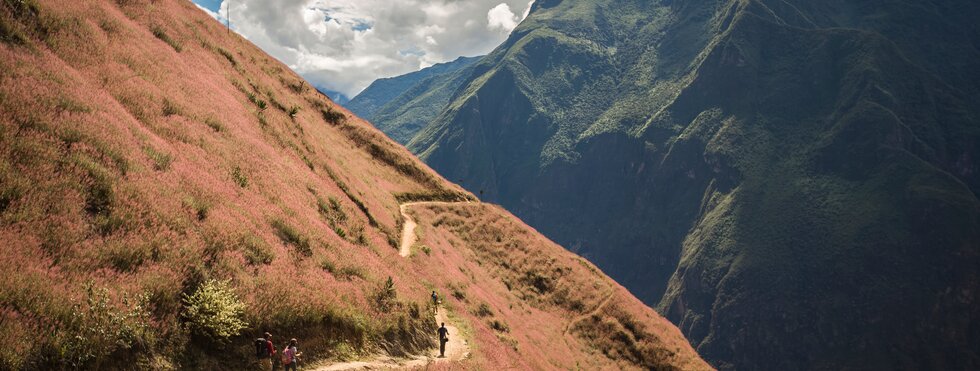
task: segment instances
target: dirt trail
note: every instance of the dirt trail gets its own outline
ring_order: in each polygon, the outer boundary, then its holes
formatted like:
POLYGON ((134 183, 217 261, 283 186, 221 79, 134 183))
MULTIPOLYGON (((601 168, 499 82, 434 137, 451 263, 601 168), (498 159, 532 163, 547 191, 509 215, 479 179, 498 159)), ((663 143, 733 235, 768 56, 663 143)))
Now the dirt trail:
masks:
POLYGON ((438 358, 439 354, 438 349, 433 349, 430 355, 438 360, 461 360, 469 357, 470 347, 456 326, 453 326, 448 318, 445 308, 440 307, 436 315, 436 322, 440 325, 444 323, 448 331, 449 340, 446 346, 446 353, 444 358, 438 358))
MULTIPOLYGON (((407 369, 422 368, 431 363, 437 362, 460 361, 468 358, 470 354, 470 348, 468 343, 464 338, 457 327, 453 325, 447 314, 446 309, 441 306, 435 314, 436 324, 446 323, 446 327, 449 332, 449 341, 446 345, 446 352, 445 357, 440 357, 438 347, 432 349, 427 356, 420 355, 410 358, 395 358, 387 356, 378 356, 371 360, 365 360, 326 364, 311 369, 315 371, 369 370, 380 369, 407 369)), ((407 207, 423 204, 451 204, 451 202, 413 202, 400 205, 400 212, 404 219, 401 242, 399 253, 401 257, 408 257, 411 253, 411 247, 418 240, 415 231, 417 224, 407 212, 407 207)))
POLYGON ((470 201, 453 202, 435 201, 422 201, 418 202, 413 202, 405 203, 400 205, 400 213, 404 220, 399 251, 400 256, 407 257, 411 254, 411 247, 417 242, 417 238, 415 231, 417 224, 415 220, 408 214, 407 209, 412 206, 423 205, 446 205, 458 203, 469 203, 470 201))
POLYGON ((417 238, 415 231, 417 224, 411 216, 407 212, 407 207, 418 203, 407 203, 400 205, 400 212, 404 220, 400 246, 399 251, 400 256, 407 257, 411 254, 411 247, 416 242, 417 238))

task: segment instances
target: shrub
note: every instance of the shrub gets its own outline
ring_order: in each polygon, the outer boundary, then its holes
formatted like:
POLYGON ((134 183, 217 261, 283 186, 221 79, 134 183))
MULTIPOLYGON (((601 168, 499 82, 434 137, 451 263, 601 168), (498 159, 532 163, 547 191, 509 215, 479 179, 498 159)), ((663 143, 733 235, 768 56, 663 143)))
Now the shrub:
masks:
POLYGON ((452 296, 458 300, 462 301, 466 299, 466 295, 464 291, 465 287, 461 287, 456 284, 451 283, 448 286, 452 294, 452 296))
POLYGON ((475 313, 475 315, 479 316, 480 317, 487 317, 492 316, 494 315, 488 304, 484 303, 481 303, 478 307, 475 313))
POLYGON ((164 99, 163 104, 163 115, 165 116, 182 115, 182 110, 175 103, 168 99, 164 99))
POLYGON ((236 184, 243 188, 247 187, 249 183, 249 180, 240 167, 236 165, 232 168, 231 175, 236 184))
POLYGON ((298 94, 302 94, 306 90, 305 83, 301 80, 294 83, 286 83, 287 87, 295 93, 298 94))
POLYGON ((431 248, 426 245, 421 245, 420 249, 424 254, 428 256, 431 255, 431 248))
POLYGON ((365 234, 364 233, 364 227, 361 225, 357 225, 352 228, 350 233, 352 242, 358 245, 366 246, 368 242, 365 234))
POLYGON ((328 123, 332 125, 337 125, 342 123, 346 121, 346 116, 342 113, 334 110, 328 107, 329 108, 321 109, 321 113, 324 120, 328 123))
POLYGON ((311 171, 315 170, 315 165, 304 153, 301 157, 303 161, 311 171))
POLYGON ((237 336, 247 325, 244 319, 246 306, 229 287, 229 283, 225 281, 208 280, 192 294, 184 296, 184 317, 190 330, 195 334, 206 337, 211 340, 224 343, 233 336, 237 336))
POLYGON ((333 275, 336 271, 336 267, 334 263, 328 259, 325 258, 320 261, 320 267, 325 271, 333 275))
POLYGON ((141 295, 134 300, 124 296, 121 305, 115 305, 110 298, 109 291, 104 288, 97 288, 85 283, 86 299, 84 303, 73 305, 67 321, 59 328, 54 340, 60 360, 72 368, 77 369, 90 368, 108 358, 116 351, 135 348, 148 349, 154 341, 149 323, 150 314, 147 308, 147 296, 141 295))
POLYGON ((224 57, 230 62, 233 67, 237 67, 238 65, 237 61, 236 60, 232 54, 228 51, 222 48, 216 48, 217 52, 224 57))
POLYGON ((375 304, 377 309, 381 312, 386 313, 390 312, 392 308, 396 305, 397 293, 391 276, 389 276, 385 282, 374 295, 375 304))
MULTIPOLYGON (((5 0, 3 6, 7 8, 15 19, 25 23, 37 22, 40 9, 34 0, 18 0, 20 1, 5 0)), ((10 19, 5 16, 0 16, 0 41, 20 45, 24 45, 28 43, 28 38, 22 31, 23 26, 18 25, 10 19)))
POLYGON ((300 107, 298 106, 292 106, 288 111, 288 113, 291 118, 295 118, 295 117, 298 113, 300 109, 300 107))
POLYGON ((277 236, 285 243, 295 246, 300 253, 307 256, 312 256, 312 250, 309 238, 304 235, 297 230, 280 219, 275 219, 271 224, 277 236))
POLYGON ((274 254, 271 247, 266 241, 252 234, 247 234, 242 237, 240 242, 246 262, 251 265, 270 264, 274 258, 274 254))
POLYGON ((58 111, 72 113, 89 113, 93 110, 91 108, 79 102, 73 100, 67 97, 59 96, 56 100, 55 105, 55 109, 58 111))
POLYGON ((210 117, 206 119, 205 120, 205 124, 209 127, 214 131, 217 132, 221 132, 225 131, 225 126, 216 119, 210 117))
POLYGON ((338 279, 349 280, 353 277, 357 277, 361 279, 366 279, 366 275, 361 267, 354 266, 346 266, 339 269, 335 274, 338 279))
POLYGON ((178 42, 169 36, 162 28, 158 26, 154 26, 151 30, 154 36, 163 41, 172 47, 175 51, 180 52, 182 51, 182 45, 178 42))
POLYGON ((29 184, 21 178, 14 178, 12 177, 8 178, 0 174, 0 213, 4 212, 13 202, 21 198, 26 190, 29 186, 29 184))
POLYGON ((316 199, 318 211, 328 222, 334 229, 337 234, 342 238, 346 238, 346 233, 340 228, 339 223, 343 223, 347 220, 347 216, 337 199, 331 196, 329 196, 326 201, 321 197, 317 196, 316 199))
POLYGON ((206 219, 209 213, 211 206, 208 202, 192 196, 184 198, 184 204, 192 210, 199 221, 202 221, 206 219))
POLYGON ((144 149, 146 153, 154 163, 154 169, 158 171, 165 171, 169 169, 172 161, 173 160, 171 155, 163 152, 157 151, 156 149, 147 146, 144 149))
POLYGON ((97 162, 85 155, 80 154, 72 157, 72 158, 77 165, 86 171, 91 180, 86 193, 85 211, 92 216, 104 216, 109 214, 115 199, 112 180, 107 169, 97 162))
POLYGON ((505 323, 499 320, 495 319, 489 322, 489 326, 490 328, 499 332, 505 332, 503 333, 509 332, 509 326, 505 323))

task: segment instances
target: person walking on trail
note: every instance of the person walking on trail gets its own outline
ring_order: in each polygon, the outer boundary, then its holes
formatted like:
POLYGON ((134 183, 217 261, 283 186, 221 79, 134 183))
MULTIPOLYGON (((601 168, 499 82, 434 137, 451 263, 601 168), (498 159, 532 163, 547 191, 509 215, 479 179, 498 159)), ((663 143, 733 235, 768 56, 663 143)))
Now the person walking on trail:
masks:
POLYGON ((449 341, 449 330, 445 327, 445 323, 443 322, 438 330, 439 337, 440 341, 440 358, 445 358, 446 343, 449 341))
POLYGON ((284 370, 287 371, 291 370, 296 371, 298 366, 299 358, 302 354, 301 352, 298 352, 297 345, 298 341, 293 337, 283 351, 283 357, 282 362, 284 366, 284 370))
POLYGON ((264 332, 264 337, 256 339, 255 343, 256 349, 256 353, 261 371, 273 371, 273 357, 276 353, 275 348, 272 342, 272 334, 268 332, 264 332))
POLYGON ((433 290, 431 296, 433 306, 434 310, 436 313, 438 312, 439 300, 438 296, 435 290, 433 290))

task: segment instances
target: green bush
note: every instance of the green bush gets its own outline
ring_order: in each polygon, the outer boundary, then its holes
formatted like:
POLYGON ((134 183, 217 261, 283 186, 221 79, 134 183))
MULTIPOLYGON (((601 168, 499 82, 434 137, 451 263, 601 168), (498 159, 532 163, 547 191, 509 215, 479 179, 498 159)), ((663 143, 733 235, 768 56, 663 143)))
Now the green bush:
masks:
POLYGON ((167 34, 160 26, 155 26, 151 29, 154 36, 163 41, 172 47, 178 53, 182 51, 182 45, 167 34))
POLYGON ((165 171, 169 169, 173 159, 171 155, 167 153, 161 152, 151 147, 144 147, 145 151, 148 156, 153 161, 154 165, 154 169, 158 171, 165 171))
POLYGON ((505 323, 495 319, 489 322, 489 327, 499 332, 500 332, 504 333, 509 332, 509 326, 505 323))
POLYGON ((271 247, 266 241, 252 234, 248 234, 242 237, 241 244, 243 250, 243 254, 249 265, 270 264, 274 258, 274 254, 271 247))
POLYGON ((181 108, 177 104, 172 101, 168 99, 164 99, 163 104, 163 115, 165 116, 182 115, 183 113, 181 108))
POLYGON ((149 349, 154 341, 152 335, 153 331, 150 326, 150 314, 147 308, 147 297, 139 296, 134 300, 123 297, 121 306, 113 304, 107 289, 94 287, 90 284, 85 284, 86 298, 84 303, 74 305, 66 321, 55 335, 54 344, 59 361, 73 369, 95 368, 118 350, 149 349))
POLYGON ((321 109, 321 113, 323 117, 324 121, 332 125, 337 125, 342 123, 346 121, 346 117, 342 112, 335 111, 331 108, 321 109))
POLYGON ((232 337, 238 335, 247 325, 244 319, 246 306, 230 288, 227 281, 208 280, 192 294, 184 296, 184 317, 190 330, 196 334, 218 342, 225 342, 232 337))
POLYGON ((210 127, 213 131, 218 132, 222 132, 226 130, 223 124, 216 119, 212 118, 208 117, 210 118, 205 119, 205 124, 210 127))
POLYGON ((201 221, 205 220, 208 216, 210 211, 211 206, 209 202, 193 196, 187 196, 183 201, 184 204, 191 209, 198 220, 201 221))
POLYGON ((397 293, 391 276, 389 276, 385 282, 374 295, 375 302, 377 309, 381 312, 388 313, 396 305, 397 299, 397 293))
POLYGON ((361 267, 353 266, 345 266, 336 271, 336 275, 338 279, 349 280, 353 277, 357 277, 361 279, 366 279, 366 275, 361 267))
POLYGON ((475 313, 477 316, 482 317, 487 317, 492 316, 494 315, 488 304, 484 303, 481 303, 478 307, 475 313))
POLYGON ((234 166, 231 172, 231 175, 236 184, 243 188, 247 188, 249 181, 246 175, 240 166, 234 166))
POLYGON ((291 226, 279 219, 275 219, 271 224, 276 234, 284 243, 293 245, 301 254, 308 256, 312 256, 312 249, 310 239, 291 226))
POLYGON ((216 51, 230 62, 233 67, 237 67, 238 64, 231 52, 222 48, 217 48, 216 51))

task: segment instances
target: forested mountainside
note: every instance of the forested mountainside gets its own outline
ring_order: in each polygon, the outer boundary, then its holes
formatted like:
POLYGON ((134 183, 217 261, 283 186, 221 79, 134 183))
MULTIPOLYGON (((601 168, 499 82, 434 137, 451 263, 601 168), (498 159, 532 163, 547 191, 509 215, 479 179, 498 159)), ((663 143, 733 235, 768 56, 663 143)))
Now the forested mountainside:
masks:
POLYGON ((468 74, 468 68, 482 57, 461 57, 453 61, 434 65, 415 72, 395 77, 376 80, 368 87, 344 106, 355 114, 371 122, 397 142, 405 144, 420 130, 435 118, 440 111, 449 101, 455 91, 461 86, 468 74))
POLYGON ((823 1, 783 0, 651 1, 539 0, 506 42, 472 66, 464 84, 407 146, 433 168, 489 201, 498 202, 549 237, 590 259, 647 303, 658 307, 711 363, 723 369, 893 369, 898 368, 967 369, 980 367, 978 313, 980 234, 980 145, 980 4, 974 1, 842 0, 823 1))
POLYGON ((677 329, 585 260, 564 250, 500 208, 479 203, 471 194, 448 182, 367 123, 330 101, 289 69, 185 0, 53 1, 3 0, 0 6, 0 264, 7 268, 0 286, 0 364, 3 370, 95 369, 99 370, 172 369, 240 370, 255 366, 254 340, 269 330, 280 350, 286 338, 297 337, 307 363, 381 359, 441 364, 443 368, 492 369, 502 365, 520 369, 708 369, 677 329), (428 356, 436 343, 436 318, 446 318, 469 349, 460 356, 441 360, 428 356), (438 292, 443 308, 434 316, 428 293, 438 292))

